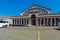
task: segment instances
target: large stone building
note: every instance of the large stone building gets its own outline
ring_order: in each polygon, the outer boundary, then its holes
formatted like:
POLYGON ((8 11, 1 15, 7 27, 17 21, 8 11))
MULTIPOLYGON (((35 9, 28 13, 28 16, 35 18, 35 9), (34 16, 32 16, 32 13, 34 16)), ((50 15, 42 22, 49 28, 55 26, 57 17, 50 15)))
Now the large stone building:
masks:
POLYGON ((60 17, 60 15, 58 14, 53 14, 51 13, 51 9, 41 6, 37 5, 33 5, 31 6, 19 14, 21 14, 21 16, 15 16, 10 18, 13 20, 13 24, 14 26, 19 25, 28 25, 29 24, 37 26, 57 26, 58 25, 58 21, 60 17))

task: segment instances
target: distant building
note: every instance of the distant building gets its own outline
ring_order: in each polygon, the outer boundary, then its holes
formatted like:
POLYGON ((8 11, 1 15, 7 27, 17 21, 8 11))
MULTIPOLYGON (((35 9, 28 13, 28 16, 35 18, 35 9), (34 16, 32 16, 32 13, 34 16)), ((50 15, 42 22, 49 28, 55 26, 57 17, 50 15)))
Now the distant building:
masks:
POLYGON ((53 14, 51 13, 51 9, 41 6, 37 5, 33 5, 31 6, 22 12, 21 11, 21 16, 15 16, 10 18, 13 20, 13 25, 16 25, 14 26, 19 25, 28 25, 29 24, 37 26, 57 26, 58 24, 58 19, 60 18, 60 14, 53 14))

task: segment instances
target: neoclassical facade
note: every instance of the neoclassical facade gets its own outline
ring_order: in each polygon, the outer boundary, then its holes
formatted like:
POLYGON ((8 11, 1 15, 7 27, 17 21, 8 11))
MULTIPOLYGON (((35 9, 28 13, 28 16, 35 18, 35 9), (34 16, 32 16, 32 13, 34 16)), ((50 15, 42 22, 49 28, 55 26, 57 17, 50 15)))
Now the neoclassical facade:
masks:
POLYGON ((57 26, 58 25, 58 21, 60 17, 60 15, 58 14, 53 14, 51 13, 51 9, 41 6, 37 5, 33 5, 31 6, 19 14, 21 14, 21 16, 14 16, 10 18, 13 20, 13 25, 15 26, 19 25, 23 25, 27 26, 29 24, 36 26, 57 26))

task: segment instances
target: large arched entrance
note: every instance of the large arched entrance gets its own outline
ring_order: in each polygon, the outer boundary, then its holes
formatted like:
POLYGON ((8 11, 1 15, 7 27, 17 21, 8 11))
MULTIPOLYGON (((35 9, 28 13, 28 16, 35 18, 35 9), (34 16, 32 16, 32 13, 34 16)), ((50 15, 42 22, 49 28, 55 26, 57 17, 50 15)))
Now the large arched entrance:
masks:
POLYGON ((32 25, 36 25, 36 15, 32 14, 34 15, 31 15, 31 23, 32 25))

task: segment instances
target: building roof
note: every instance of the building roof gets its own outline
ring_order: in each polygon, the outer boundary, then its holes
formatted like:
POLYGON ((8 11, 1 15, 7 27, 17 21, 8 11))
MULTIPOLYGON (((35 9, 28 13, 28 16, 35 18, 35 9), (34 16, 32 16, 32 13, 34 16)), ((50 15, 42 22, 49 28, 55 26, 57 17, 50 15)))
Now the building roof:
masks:
POLYGON ((21 12, 21 13, 25 11, 34 6, 41 7, 46 9, 51 10, 51 9, 41 6, 41 5, 34 4, 32 5, 21 12))
POLYGON ((34 4, 31 6, 29 7, 36 6, 41 7, 49 10, 52 10, 48 8, 40 5, 34 4))

